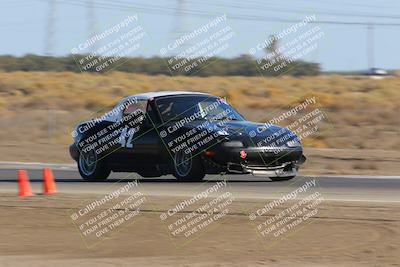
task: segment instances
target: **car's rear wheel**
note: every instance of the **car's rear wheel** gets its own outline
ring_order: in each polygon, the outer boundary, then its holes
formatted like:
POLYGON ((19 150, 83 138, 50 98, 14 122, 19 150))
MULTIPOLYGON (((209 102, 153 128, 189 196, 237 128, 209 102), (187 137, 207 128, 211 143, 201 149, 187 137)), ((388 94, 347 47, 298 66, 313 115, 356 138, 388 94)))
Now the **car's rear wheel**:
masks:
POLYGON ((200 181, 204 178, 205 174, 204 167, 199 156, 194 157, 189 153, 187 153, 182 149, 175 154, 174 164, 175 166, 174 176, 180 181, 200 181))
POLYGON ((79 156, 78 163, 78 169, 81 176, 83 180, 91 182, 99 181, 103 181, 107 179, 110 173, 110 169, 106 166, 104 161, 98 159, 96 151, 92 149, 84 153, 85 150, 82 150, 79 156))
POLYGON ((294 176, 289 176, 285 177, 269 177, 271 180, 276 182, 277 181, 285 181, 290 180, 296 177, 294 176))

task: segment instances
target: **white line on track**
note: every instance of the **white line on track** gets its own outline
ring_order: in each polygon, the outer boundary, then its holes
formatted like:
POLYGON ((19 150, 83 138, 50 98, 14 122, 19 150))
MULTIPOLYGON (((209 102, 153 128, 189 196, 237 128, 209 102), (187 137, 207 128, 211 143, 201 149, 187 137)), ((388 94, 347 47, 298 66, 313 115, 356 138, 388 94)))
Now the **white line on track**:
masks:
MULTIPOLYGON (((55 169, 53 170, 73 171, 77 171, 76 164, 52 163, 30 162, 10 162, 4 161, 0 163, 0 169, 17 169, 22 168, 34 170, 37 169, 41 169, 47 167, 55 169)), ((378 175, 374 176, 368 175, 301 175, 299 176, 312 177, 322 177, 339 178, 362 179, 400 179, 400 176, 388 176, 378 175)))

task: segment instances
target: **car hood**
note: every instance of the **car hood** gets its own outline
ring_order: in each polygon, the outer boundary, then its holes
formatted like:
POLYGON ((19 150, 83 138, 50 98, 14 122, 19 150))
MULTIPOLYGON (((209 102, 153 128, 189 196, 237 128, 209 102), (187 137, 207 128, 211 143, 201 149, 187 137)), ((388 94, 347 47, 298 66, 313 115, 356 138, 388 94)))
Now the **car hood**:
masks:
POLYGON ((276 125, 268 125, 268 127, 265 126, 265 124, 247 121, 230 121, 222 124, 217 123, 219 122, 214 122, 213 125, 217 125, 219 127, 223 129, 227 129, 233 131, 244 134, 251 134, 253 130, 254 131, 259 134, 265 134, 269 135, 282 129, 284 128, 276 125))
MULTIPOLYGON (((264 147, 270 145, 275 141, 275 145, 285 145, 287 141, 297 137, 289 130, 289 129, 275 125, 270 124, 266 125, 266 124, 247 121, 230 121, 224 122, 218 121, 214 121, 209 124, 206 128, 213 128, 213 131, 221 131, 222 135, 224 132, 228 133, 227 137, 234 139, 251 139, 252 143, 257 143, 262 142, 264 147), (288 138, 280 143, 276 144, 276 140, 284 136, 288 136, 288 138)), ((192 127, 196 127, 202 123, 194 120, 192 127)))

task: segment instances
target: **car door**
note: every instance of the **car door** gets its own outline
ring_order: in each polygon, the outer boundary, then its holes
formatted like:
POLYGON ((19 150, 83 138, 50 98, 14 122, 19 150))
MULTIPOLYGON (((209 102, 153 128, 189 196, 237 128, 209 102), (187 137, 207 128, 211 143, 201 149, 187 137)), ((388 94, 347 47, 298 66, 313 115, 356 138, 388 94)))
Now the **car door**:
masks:
POLYGON ((130 103, 122 112, 123 127, 120 134, 119 141, 119 145, 120 147, 115 155, 115 159, 122 165, 124 170, 139 170, 152 168, 159 163, 159 140, 158 135, 154 128, 154 126, 148 116, 147 111, 148 100, 139 100, 136 102, 130 103))

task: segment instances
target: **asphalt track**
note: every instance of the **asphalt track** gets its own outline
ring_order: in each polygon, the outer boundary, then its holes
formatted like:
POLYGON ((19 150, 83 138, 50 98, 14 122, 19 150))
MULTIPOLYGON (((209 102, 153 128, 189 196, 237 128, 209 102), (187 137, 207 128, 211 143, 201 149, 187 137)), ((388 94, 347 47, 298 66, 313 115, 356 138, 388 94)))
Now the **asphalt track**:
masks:
POLYGON ((0 163, 0 193, 17 193, 17 169, 27 169, 34 192, 40 193, 42 186, 42 167, 50 167, 54 170, 59 193, 96 194, 106 194, 116 188, 124 186, 127 182, 137 180, 139 184, 138 189, 149 195, 162 196, 191 196, 197 192, 202 191, 224 180, 228 183, 224 190, 229 191, 238 199, 250 199, 254 198, 269 199, 279 198, 288 193, 315 179, 316 184, 313 189, 321 193, 325 200, 376 202, 400 202, 400 176, 331 176, 299 176, 292 180, 281 182, 273 182, 266 178, 249 175, 207 175, 203 182, 196 182, 184 183, 178 182, 171 176, 163 176, 159 178, 143 178, 133 173, 113 173, 107 181, 92 183, 83 182, 74 165, 58 165, 34 163, 30 164, 12 163, 0 163))

